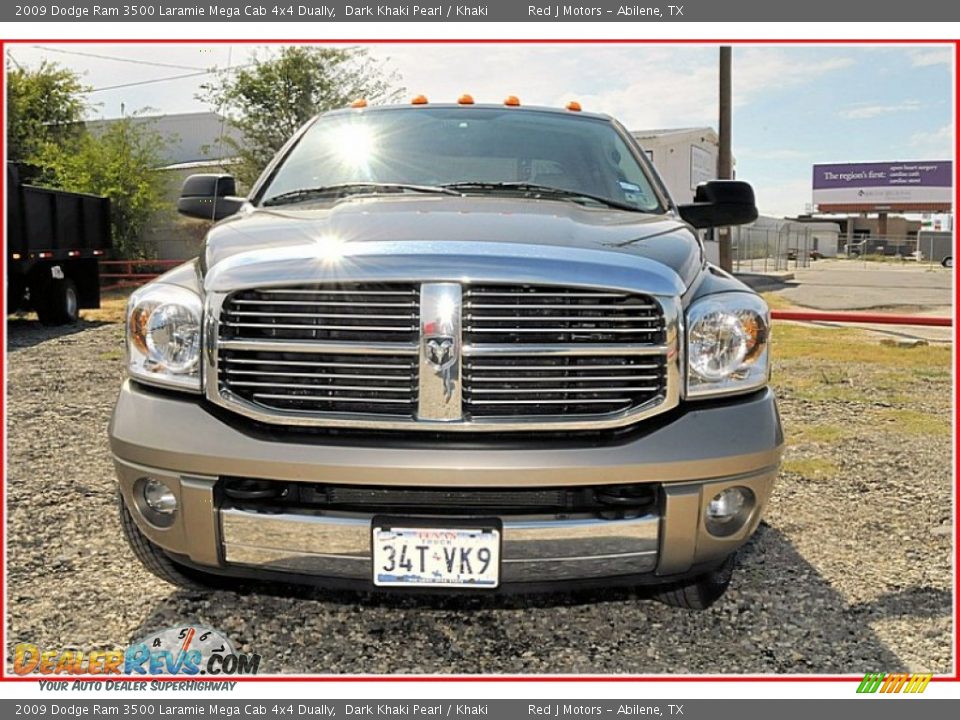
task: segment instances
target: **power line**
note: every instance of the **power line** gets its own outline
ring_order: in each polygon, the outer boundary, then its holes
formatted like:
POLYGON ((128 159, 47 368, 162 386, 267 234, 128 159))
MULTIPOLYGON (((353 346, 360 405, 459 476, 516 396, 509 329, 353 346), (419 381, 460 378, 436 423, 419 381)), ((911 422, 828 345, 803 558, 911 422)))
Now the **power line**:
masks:
MULTIPOLYGON (((133 82, 95 88, 86 92, 86 94, 91 94, 111 90, 176 80, 213 74, 222 71, 216 68, 206 70, 197 72, 133 82)), ((253 66, 255 63, 248 64, 226 69, 222 72, 233 72, 253 66)))
POLYGON ((88 57, 120 62, 149 66, 189 70, 202 70, 205 68, 194 66, 164 63, 127 58, 73 50, 44 46, 35 45, 33 48, 49 52, 88 57))
POLYGON ((203 71, 141 81, 120 84, 91 89, 85 94, 91 94, 105 91, 150 84, 207 75, 217 71, 214 70, 203 71))

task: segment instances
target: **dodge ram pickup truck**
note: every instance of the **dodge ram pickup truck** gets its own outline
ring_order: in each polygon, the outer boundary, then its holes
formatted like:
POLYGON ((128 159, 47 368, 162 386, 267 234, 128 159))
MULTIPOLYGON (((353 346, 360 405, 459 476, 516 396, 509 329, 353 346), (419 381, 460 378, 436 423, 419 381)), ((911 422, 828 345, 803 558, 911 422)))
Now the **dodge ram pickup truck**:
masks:
POLYGON ((430 104, 422 96, 409 105, 368 107, 363 103, 318 115, 288 141, 244 198, 229 175, 194 175, 184 182, 178 209, 186 215, 214 220, 200 256, 137 290, 128 301, 126 375, 109 429, 118 478, 122 527, 137 558, 158 577, 183 586, 213 588, 237 578, 394 592, 483 592, 568 590, 588 585, 648 585, 648 594, 672 605, 703 609, 718 600, 730 582, 736 552, 755 531, 777 475, 784 438, 770 387, 770 312, 761 297, 707 261, 698 230, 751 222, 757 215, 752 188, 739 180, 700 184, 692 203, 675 204, 644 151, 616 120, 571 106, 562 109, 472 103, 430 104))

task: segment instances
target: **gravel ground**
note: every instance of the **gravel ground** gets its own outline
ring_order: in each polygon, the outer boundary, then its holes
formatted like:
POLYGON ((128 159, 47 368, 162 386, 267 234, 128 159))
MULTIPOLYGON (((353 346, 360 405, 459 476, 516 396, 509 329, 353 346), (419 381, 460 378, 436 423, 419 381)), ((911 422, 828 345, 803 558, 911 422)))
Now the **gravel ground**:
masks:
MULTIPOLYGON (((920 439, 868 423, 870 409, 892 406, 886 389, 873 398, 813 400, 788 386, 779 389, 786 429, 833 420, 856 430, 824 446, 814 441, 798 444, 778 486, 764 524, 741 555, 740 568, 725 599, 701 613, 670 609, 629 591, 494 599, 400 599, 300 590, 292 595, 265 588, 243 594, 223 593, 208 597, 172 588, 140 569, 123 541, 114 506, 114 482, 105 429, 121 375, 121 325, 85 322, 74 332, 47 329, 27 320, 10 320, 8 394, 8 655, 17 641, 51 647, 116 648, 164 626, 194 621, 221 629, 246 650, 262 654, 261 671, 276 673, 853 673, 904 670, 942 673, 951 671, 951 440, 941 432, 920 439), (820 477, 816 462, 826 451, 834 464, 828 478, 820 477)), ((916 384, 908 406, 950 422, 950 379, 948 367, 916 384)))

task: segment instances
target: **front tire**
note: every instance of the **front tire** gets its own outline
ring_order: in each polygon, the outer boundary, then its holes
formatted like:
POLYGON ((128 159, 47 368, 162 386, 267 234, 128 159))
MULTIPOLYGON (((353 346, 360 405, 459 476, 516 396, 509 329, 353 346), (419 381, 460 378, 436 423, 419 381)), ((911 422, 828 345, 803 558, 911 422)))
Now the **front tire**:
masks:
POLYGON ((36 309, 41 324, 48 326, 75 324, 79 319, 79 298, 76 285, 72 279, 66 278, 59 280, 50 280, 44 290, 43 297, 36 309))
POLYGON ((121 494, 118 491, 118 506, 121 525, 128 544, 136 557, 147 570, 162 580, 184 589, 205 592, 210 592, 225 584, 218 576, 206 574, 178 564, 174 561, 158 546, 149 540, 140 530, 133 518, 121 494))
POLYGON ((944 258, 941 262, 942 267, 947 268, 953 268, 953 260, 952 255, 944 258))
POLYGON ((729 586, 736 563, 735 553, 727 557, 722 565, 695 578, 671 585, 666 585, 656 590, 654 594, 655 599, 669 606, 690 610, 704 610, 710 607, 722 597, 729 586))

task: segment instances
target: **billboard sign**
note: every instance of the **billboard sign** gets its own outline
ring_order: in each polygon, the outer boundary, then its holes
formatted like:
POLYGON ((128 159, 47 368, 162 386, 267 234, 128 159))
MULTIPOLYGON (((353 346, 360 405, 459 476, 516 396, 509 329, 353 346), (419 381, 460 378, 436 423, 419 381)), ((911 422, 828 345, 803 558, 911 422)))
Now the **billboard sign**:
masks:
POLYGON ((953 195, 952 185, 953 171, 952 161, 916 161, 909 162, 818 164, 813 166, 813 203, 821 210, 848 208, 862 210, 932 210, 931 205, 951 207, 953 195))

